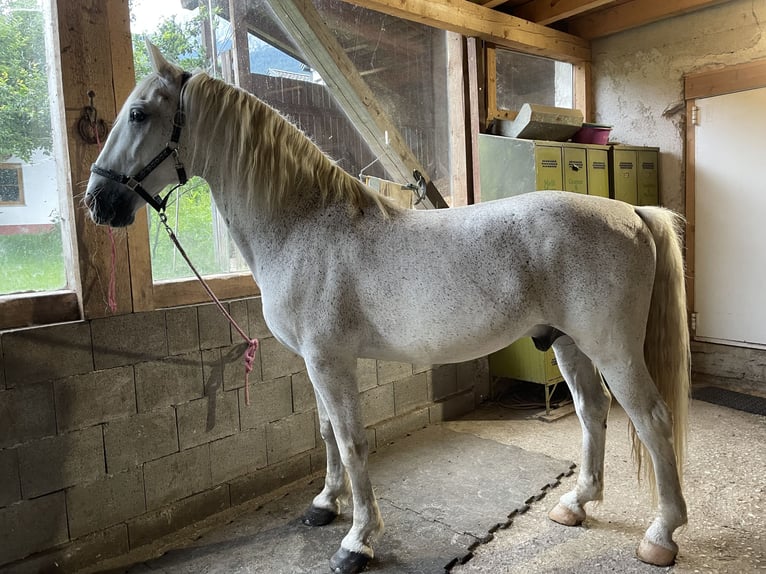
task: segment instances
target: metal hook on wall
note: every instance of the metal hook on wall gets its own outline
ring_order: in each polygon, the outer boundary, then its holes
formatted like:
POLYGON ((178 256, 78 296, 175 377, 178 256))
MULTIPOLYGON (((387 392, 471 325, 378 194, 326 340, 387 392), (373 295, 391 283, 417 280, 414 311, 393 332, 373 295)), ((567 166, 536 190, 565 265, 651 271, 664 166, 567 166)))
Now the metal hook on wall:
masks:
POLYGON ((89 144, 102 144, 106 138, 107 132, 107 126, 103 119, 99 119, 97 111, 94 105, 95 91, 89 90, 87 94, 90 104, 84 107, 80 118, 78 122, 78 132, 83 140, 89 144))
MULTIPOLYGON (((377 157, 359 171, 358 177, 360 181, 364 181, 364 172, 373 165, 379 161, 381 156, 377 156, 377 157)), ((388 146, 389 144, 389 138, 388 131, 386 130, 384 131, 385 145, 388 146)))

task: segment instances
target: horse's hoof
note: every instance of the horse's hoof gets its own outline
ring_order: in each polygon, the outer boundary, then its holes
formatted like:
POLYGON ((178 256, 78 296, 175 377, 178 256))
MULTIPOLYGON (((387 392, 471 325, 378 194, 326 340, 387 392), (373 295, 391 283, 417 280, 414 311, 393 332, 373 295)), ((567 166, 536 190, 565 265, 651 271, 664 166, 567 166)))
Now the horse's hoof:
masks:
POLYGON ((673 564, 678 551, 669 549, 651 542, 644 538, 641 542, 637 550, 636 554, 639 559, 646 563, 658 566, 668 566, 673 564))
POLYGON ((580 526, 585 519, 585 513, 583 512, 577 513, 559 502, 549 513, 548 515, 551 520, 557 523, 567 526, 580 526))
POLYGON ((367 567, 371 558, 365 554, 348 551, 341 547, 330 559, 330 567, 332 572, 336 574, 356 574, 364 571, 367 567))
POLYGON ((305 512, 301 519, 303 524, 314 527, 328 525, 336 518, 338 514, 331 510, 317 507, 312 504, 305 512))

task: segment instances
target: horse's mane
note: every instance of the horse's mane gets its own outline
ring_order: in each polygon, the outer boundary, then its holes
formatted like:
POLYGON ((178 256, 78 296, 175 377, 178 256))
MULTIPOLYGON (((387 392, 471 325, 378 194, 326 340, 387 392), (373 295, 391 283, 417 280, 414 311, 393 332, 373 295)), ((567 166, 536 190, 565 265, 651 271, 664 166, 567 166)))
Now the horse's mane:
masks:
POLYGON ((311 139, 273 108, 252 94, 203 73, 197 73, 187 83, 184 96, 189 124, 196 134, 190 147, 194 162, 201 161, 204 175, 211 161, 223 159, 233 164, 231 171, 222 170, 225 183, 237 185, 243 193, 261 195, 247 198, 248 202, 256 201, 270 210, 278 209, 295 196, 296 190, 305 193, 315 190, 322 204, 332 201, 346 201, 356 212, 374 206, 386 217, 399 209, 395 205, 348 174, 325 155, 311 139), (212 134, 223 134, 219 138, 212 134))

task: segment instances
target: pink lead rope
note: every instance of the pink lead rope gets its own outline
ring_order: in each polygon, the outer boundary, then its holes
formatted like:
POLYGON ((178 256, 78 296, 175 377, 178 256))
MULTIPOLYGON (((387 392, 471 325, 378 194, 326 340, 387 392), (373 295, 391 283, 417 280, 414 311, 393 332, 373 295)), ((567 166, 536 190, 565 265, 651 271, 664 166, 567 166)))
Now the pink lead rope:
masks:
POLYGON ((259 342, 257 338, 250 338, 245 332, 237 323, 221 302, 215 295, 209 286, 196 269, 170 226, 168 225, 166 214, 162 211, 159 215, 160 220, 164 226, 170 238, 197 278, 202 285, 209 296, 217 306, 221 312, 240 335, 248 345, 244 355, 245 373, 245 402, 248 407, 250 405, 249 388, 249 375, 253 368, 255 356, 259 346, 259 342))

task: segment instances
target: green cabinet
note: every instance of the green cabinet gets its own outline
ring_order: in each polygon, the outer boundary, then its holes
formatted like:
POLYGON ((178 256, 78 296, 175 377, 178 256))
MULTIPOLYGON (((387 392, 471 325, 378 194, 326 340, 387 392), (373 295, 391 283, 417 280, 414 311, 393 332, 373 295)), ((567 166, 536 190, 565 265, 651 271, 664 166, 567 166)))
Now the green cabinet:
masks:
POLYGON ((659 149, 652 147, 636 147, 616 145, 611 148, 610 170, 611 174, 611 198, 619 200, 634 205, 659 205, 659 184, 658 173, 659 149))

